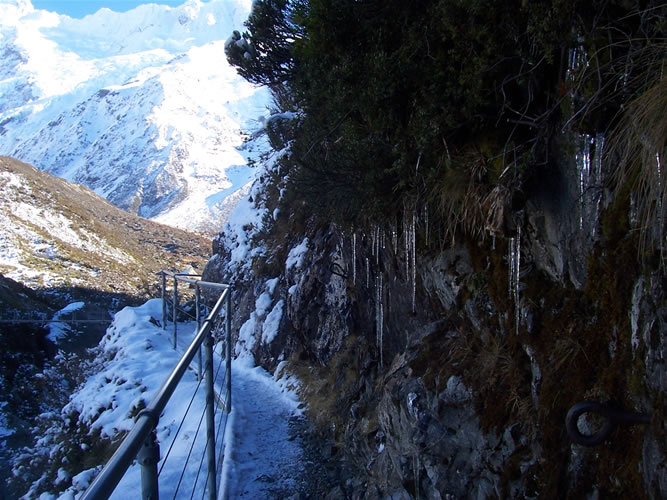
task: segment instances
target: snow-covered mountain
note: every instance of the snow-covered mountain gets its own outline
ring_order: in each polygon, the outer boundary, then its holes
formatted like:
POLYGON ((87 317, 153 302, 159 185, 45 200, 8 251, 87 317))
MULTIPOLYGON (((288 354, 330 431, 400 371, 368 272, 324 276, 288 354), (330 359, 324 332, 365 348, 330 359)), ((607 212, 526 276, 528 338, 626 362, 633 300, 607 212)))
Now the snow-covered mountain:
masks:
POLYGON ((189 0, 176 9, 151 3, 122 14, 103 9, 80 20, 33 8, 29 0, 0 0, 0 154, 12 156, 53 174, 88 187, 121 208, 170 225, 213 233, 220 229, 230 204, 254 175, 246 163, 263 146, 245 140, 262 125, 269 100, 268 91, 248 84, 229 66, 224 55, 224 39, 248 17, 251 0, 189 0))

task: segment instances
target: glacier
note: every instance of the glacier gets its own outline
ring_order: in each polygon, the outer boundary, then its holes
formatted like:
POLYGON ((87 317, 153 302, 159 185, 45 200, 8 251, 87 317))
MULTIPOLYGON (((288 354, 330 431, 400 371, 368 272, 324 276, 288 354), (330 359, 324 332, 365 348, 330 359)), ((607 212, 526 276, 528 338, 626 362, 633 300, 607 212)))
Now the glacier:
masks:
POLYGON ((248 189, 254 173, 246 165, 269 148, 260 132, 269 113, 270 95, 267 89, 245 82, 227 62, 224 53, 224 42, 233 29, 241 27, 251 8, 251 0, 190 0, 177 7, 146 3, 122 14, 104 8, 80 20, 34 8, 29 0, 0 0, 0 149, 0 154, 14 157, 67 180, 87 186, 120 208, 177 227, 216 235, 234 204, 248 189))

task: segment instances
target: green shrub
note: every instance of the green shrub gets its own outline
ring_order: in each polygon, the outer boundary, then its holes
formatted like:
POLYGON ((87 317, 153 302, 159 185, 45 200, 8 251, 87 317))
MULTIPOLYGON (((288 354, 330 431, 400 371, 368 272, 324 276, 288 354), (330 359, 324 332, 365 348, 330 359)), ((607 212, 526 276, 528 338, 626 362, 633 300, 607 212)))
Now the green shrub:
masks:
MULTIPOLYGON (((490 218, 499 217, 499 205, 519 205, 524 196, 515 197, 535 171, 552 169, 551 140, 567 125, 588 133, 605 129, 623 103, 634 97, 636 88, 627 87, 627 95, 617 90, 622 66, 630 79, 645 71, 638 56, 664 29, 657 2, 649 1, 642 9, 619 0, 592 3, 581 0, 548 0, 499 2, 492 0, 383 1, 299 0, 257 1, 243 34, 236 32, 228 45, 227 57, 249 81, 269 84, 279 93, 282 106, 302 111, 302 117, 288 133, 292 140, 290 187, 319 214, 350 227, 362 220, 391 221, 408 203, 434 203, 442 208, 440 222, 450 234, 460 229, 474 236, 486 230, 490 218), (577 67, 569 63, 574 49, 583 59, 577 67)), ((287 137, 282 128, 268 131, 276 146, 283 147, 287 137)), ((650 63, 655 70, 664 55, 650 63)))

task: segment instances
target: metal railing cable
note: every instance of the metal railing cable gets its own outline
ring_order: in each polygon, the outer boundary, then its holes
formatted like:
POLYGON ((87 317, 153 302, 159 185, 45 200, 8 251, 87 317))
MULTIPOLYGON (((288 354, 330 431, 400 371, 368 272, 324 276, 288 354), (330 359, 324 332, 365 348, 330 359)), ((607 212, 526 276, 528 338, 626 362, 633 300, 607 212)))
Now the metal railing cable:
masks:
MULTIPOLYGON (((204 408, 191 444, 176 488, 174 492, 173 500, 175 500, 183 479, 195 445, 197 437, 199 433, 203 419, 206 413, 206 408, 204 408)), ((201 456, 196 476, 192 488, 190 498, 193 498, 196 491, 204 459, 207 454, 207 449, 209 442, 207 441, 201 456)), ((221 357, 214 379, 217 378, 223 360, 221 357)), ((202 491, 202 498, 206 495, 206 489, 207 481, 202 491)), ((220 428, 216 426, 216 442, 219 435, 220 428)), ((216 476, 219 476, 217 462, 216 463, 216 476)), ((214 412, 218 410, 218 405, 215 405, 214 412)), ((215 459, 220 459, 222 458, 219 454, 215 459)))
MULTIPOLYGON (((192 491, 190 498, 194 498, 194 495, 196 491, 196 487, 198 483, 205 456, 206 457, 208 449, 208 442, 202 454, 197 472, 193 486, 192 491)), ((206 487, 208 484, 208 476, 203 489, 202 495, 202 499, 205 495, 206 487)))
POLYGON ((225 307, 225 376, 226 396, 224 404, 226 414, 231 411, 231 292, 229 285, 189 279, 186 275, 161 271, 162 283, 162 328, 166 330, 167 318, 166 281, 168 276, 173 278, 173 299, 172 303, 173 345, 176 349, 178 306, 178 281, 184 282, 195 287, 196 297, 195 313, 198 326, 196 335, 151 401, 137 416, 133 427, 125 437, 116 451, 82 496, 83 500, 108 499, 135 459, 141 466, 141 490, 143 499, 159 499, 158 468, 160 453, 156 430, 162 413, 193 359, 203 345, 206 358, 204 378, 201 372, 202 362, 199 363, 200 379, 205 381, 206 393, 206 403, 202 418, 206 420, 206 443, 203 454, 207 457, 207 472, 203 495, 207 493, 209 500, 215 500, 217 495, 216 438, 214 400, 213 347, 212 328, 216 320, 225 307), (200 316, 201 309, 200 298, 201 287, 222 290, 214 306, 202 323, 200 316))
MULTIPOLYGON (((161 460, 161 465, 158 474, 158 478, 163 470, 189 413, 193 403, 204 379, 199 376, 199 380, 178 427, 171 442, 167 452, 161 460)), ((181 482, 190 459, 191 454, 197 438, 205 410, 204 410, 191 445, 189 452, 184 464, 175 494, 179 490, 181 482)), ((214 377, 214 381, 217 383, 224 358, 220 355, 220 360, 217 364, 214 377)), ((222 418, 220 418, 216 427, 216 442, 218 442, 222 423, 222 418)), ((222 458, 221 453, 216 456, 216 464, 217 466, 216 475, 219 476, 220 466, 221 465, 218 461, 222 458)), ((218 400, 219 404, 215 406, 214 411, 216 414, 221 403, 218 400)), ((226 412, 222 411, 220 415, 226 415, 226 412)), ((196 481, 193 487, 196 488, 196 481)), ((224 407, 224 402, 222 404, 224 407)))
POLYGON ((187 407, 182 419, 176 432, 172 440, 167 452, 164 457, 161 461, 162 463, 158 472, 158 478, 160 475, 168 459, 176 441, 185 422, 186 418, 193 403, 203 380, 204 379, 200 378, 187 407))
MULTIPOLYGON (((223 425, 223 417, 225 417, 229 414, 225 409, 227 406, 227 401, 219 401, 219 403, 215 408, 215 413, 218 414, 218 407, 220 409, 216 430, 215 443, 221 443, 219 451, 216 457, 216 477, 220 477, 222 469, 222 459, 224 452, 224 440, 226 433, 227 418, 226 418, 223 425), (222 437, 220 435, 222 430, 222 437)), ((225 359, 222 349, 219 355, 220 360, 217 367, 213 383, 218 384, 218 378, 221 372, 222 363, 225 359)), ((223 378, 222 383, 226 380, 223 378)))
MULTIPOLYGON (((174 493, 173 499, 175 499, 183 479, 193 450, 196 442, 197 437, 201 428, 202 423, 207 412, 204 410, 201 416, 194 436, 191 443, 183 468, 176 487, 174 493)), ((202 457, 206 455, 206 446, 203 453, 202 457)), ((196 488, 197 480, 192 488, 196 488)))
POLYGON ((205 484, 204 485, 203 493, 201 498, 203 500, 205 495, 206 489, 206 488, 208 485, 209 477, 212 477, 209 475, 207 475, 205 484))
POLYGON ((219 420, 217 425, 216 438, 216 443, 221 443, 219 452, 216 458, 217 459, 216 464, 216 476, 219 477, 221 476, 223 460, 222 460, 224 453, 224 441, 226 434, 227 421, 227 417, 228 413, 221 410, 219 420), (225 418, 225 422, 223 426, 222 422, 223 417, 225 418), (220 438, 220 432, 222 429, 222 435, 220 438))

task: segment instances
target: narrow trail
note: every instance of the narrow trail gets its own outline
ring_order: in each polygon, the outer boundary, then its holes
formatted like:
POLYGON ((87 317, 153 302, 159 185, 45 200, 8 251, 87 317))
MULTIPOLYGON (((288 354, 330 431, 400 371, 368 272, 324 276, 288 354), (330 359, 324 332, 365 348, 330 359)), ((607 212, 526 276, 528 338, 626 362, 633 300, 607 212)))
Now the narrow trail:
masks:
MULTIPOLYGON (((228 419, 224 437, 225 455, 220 482, 219 499, 247 498, 252 499, 272 499, 297 497, 308 488, 304 470, 304 444, 297 424, 303 417, 296 394, 286 390, 263 368, 253 366, 251 359, 246 358, 232 360, 232 411, 228 419)), ((191 322, 178 327, 177 347, 180 352, 184 352, 194 336, 196 325, 191 322)), ((214 366, 224 363, 219 348, 214 352, 214 366)), ((217 378, 216 389, 219 394, 224 395, 224 380, 217 378)), ((197 356, 191 365, 193 370, 197 368, 197 356)))
POLYGON ((242 360, 233 361, 232 372, 232 409, 225 438, 226 454, 223 468, 220 498, 284 498, 296 495, 303 487, 303 443, 292 424, 300 417, 299 403, 293 395, 283 392, 275 379, 260 367, 248 367, 242 360))

